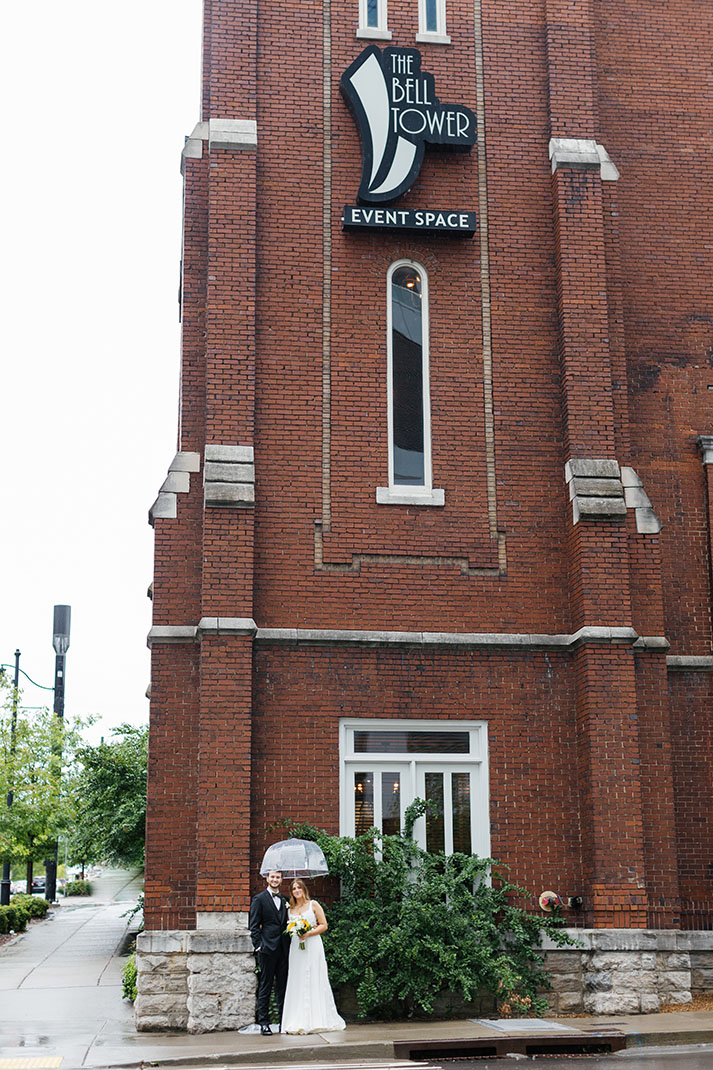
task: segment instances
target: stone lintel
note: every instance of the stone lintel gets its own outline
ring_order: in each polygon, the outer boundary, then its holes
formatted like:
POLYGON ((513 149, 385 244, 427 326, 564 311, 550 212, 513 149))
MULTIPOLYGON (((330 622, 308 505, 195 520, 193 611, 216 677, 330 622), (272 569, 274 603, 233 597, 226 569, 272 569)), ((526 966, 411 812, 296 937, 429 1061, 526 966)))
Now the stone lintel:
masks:
POLYGON ((200 471, 200 454, 196 452, 182 451, 177 453, 169 467, 169 472, 181 472, 196 473, 200 471))
POLYGON ((639 637, 633 645, 636 650, 667 650, 671 647, 669 641, 663 636, 652 636, 648 637, 639 637))
POLYGON ((668 671, 673 671, 706 672, 713 671, 713 655, 669 655, 666 659, 668 671))
POLYGON ((570 458, 565 465, 565 479, 568 484, 575 477, 598 479, 621 479, 621 473, 620 466, 615 459, 607 458, 570 458))
POLYGON ((635 469, 629 466, 621 466, 621 478, 624 488, 633 487, 642 487, 642 482, 635 469))
POLYGON ((594 139, 552 137, 549 142, 549 158, 551 162, 553 175, 560 168, 594 170, 601 170, 601 161, 597 148, 597 143, 594 139))
POLYGON ((176 519, 177 515, 177 506, 176 493, 161 491, 156 500, 151 507, 148 515, 149 523, 153 528, 155 520, 160 519, 176 519))
POLYGON ((572 498, 574 524, 580 519, 615 519, 626 516, 627 508, 623 497, 591 497, 579 495, 572 498))
POLYGON ((254 449, 252 446, 209 443, 205 445, 205 458, 206 462, 211 461, 237 463, 254 463, 254 449))
POLYGON ((612 478, 573 477, 570 483, 570 497, 581 495, 593 497, 621 497, 624 492, 624 488, 620 479, 612 478))
POLYGON ((215 506, 232 507, 244 507, 253 506, 255 499, 255 489, 253 483, 241 483, 207 482, 205 486, 205 507, 215 506))
POLYGON ((229 119, 223 118, 211 118, 208 123, 209 129, 208 133, 209 151, 211 152, 217 149, 233 151, 238 150, 255 150, 257 146, 257 123, 252 120, 229 119))
POLYGON ((191 643, 196 640, 198 632, 198 628, 192 625, 170 626, 153 626, 150 630, 147 637, 147 644, 150 649, 155 645, 160 644, 183 643, 191 643))
POLYGON ((196 628, 199 635, 210 634, 256 635, 257 626, 253 618, 233 618, 203 617, 196 628))
POLYGON ((160 489, 160 493, 169 492, 174 494, 181 493, 188 493, 190 489, 190 476, 188 472, 184 471, 172 471, 170 470, 160 489))
POLYGON ((254 465, 250 463, 239 463, 206 461, 204 471, 204 482, 255 483, 255 472, 254 465))

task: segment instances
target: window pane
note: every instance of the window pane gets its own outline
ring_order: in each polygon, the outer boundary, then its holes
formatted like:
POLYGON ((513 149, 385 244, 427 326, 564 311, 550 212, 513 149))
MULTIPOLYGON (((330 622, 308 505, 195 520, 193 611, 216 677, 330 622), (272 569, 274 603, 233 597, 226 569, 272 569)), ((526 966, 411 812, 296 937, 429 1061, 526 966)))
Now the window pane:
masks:
POLYGON ((359 835, 374 826, 374 778, 372 773, 364 772, 355 772, 354 777, 354 798, 355 834, 359 835))
POLYGON ((449 731, 403 731, 371 730, 371 731, 354 731, 354 752, 359 753, 430 753, 469 754, 470 750, 469 733, 449 731))
POLYGON ((437 0, 425 0, 426 10, 426 32, 434 32, 434 33, 438 31, 437 5, 437 0))
POLYGON ((424 439, 421 278, 415 269, 404 266, 393 272, 391 290, 392 312, 392 364, 394 484, 424 486, 424 439))
POLYGON ((453 834, 453 851, 471 854, 471 812, 470 789, 470 774, 463 772, 451 773, 452 780, 453 834))
POLYGON ((378 28, 378 0, 367 0, 367 26, 369 27, 378 28))
POLYGON ((400 831, 400 818, 401 814, 400 799, 400 773, 382 772, 382 833, 389 835, 397 835, 400 831))
POLYGON ((443 780, 443 773, 425 773, 425 790, 426 800, 432 803, 432 811, 426 814, 426 847, 429 852, 445 851, 444 797, 443 780))

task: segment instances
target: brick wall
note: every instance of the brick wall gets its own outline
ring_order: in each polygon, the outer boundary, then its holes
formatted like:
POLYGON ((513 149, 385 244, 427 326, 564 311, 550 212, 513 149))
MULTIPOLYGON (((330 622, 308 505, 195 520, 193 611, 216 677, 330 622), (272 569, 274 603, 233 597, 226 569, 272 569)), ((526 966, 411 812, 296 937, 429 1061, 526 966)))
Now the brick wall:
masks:
MULTIPOLYGON (((713 29, 704 4, 682 0, 665 5, 513 0, 446 0, 451 46, 419 45, 440 99, 463 103, 479 116, 480 143, 471 153, 427 152, 422 172, 398 207, 464 208, 480 213, 475 238, 342 231, 341 208, 355 201, 361 162, 357 130, 338 90, 339 76, 369 42, 356 40, 357 4, 309 3, 290 6, 206 0, 202 119, 257 120, 258 150, 213 148, 204 130, 202 156, 185 160, 182 380, 179 449, 203 454, 205 443, 255 447, 255 505, 238 510, 204 505, 201 473, 177 502, 177 518, 156 520, 155 626, 198 626, 200 619, 254 620, 259 628, 314 628, 561 635, 603 626, 632 632, 622 646, 586 639, 566 651, 277 644, 237 634, 195 634, 195 643, 153 646, 146 926, 191 929, 196 914, 244 910, 272 821, 291 816, 338 829, 339 717, 475 718, 488 720, 491 848, 524 886, 584 895, 583 923, 602 926, 711 927, 713 918, 708 826, 711 672, 668 672, 664 646, 630 646, 636 636, 667 638, 671 656, 711 656, 710 504, 697 436, 713 433, 713 315, 710 308, 711 161, 705 88, 713 29), (446 492, 443 508, 377 505, 375 489, 387 483, 386 394, 386 273, 400 257, 421 263, 429 283, 433 484, 446 492), (662 525, 662 532, 638 531, 634 511, 574 523, 563 468, 571 458, 604 458, 635 469, 662 525), (604 180, 598 165, 549 164, 550 137, 599 141, 621 172, 618 182, 604 180)), ((416 0, 389 0, 392 46, 415 47, 416 0)))

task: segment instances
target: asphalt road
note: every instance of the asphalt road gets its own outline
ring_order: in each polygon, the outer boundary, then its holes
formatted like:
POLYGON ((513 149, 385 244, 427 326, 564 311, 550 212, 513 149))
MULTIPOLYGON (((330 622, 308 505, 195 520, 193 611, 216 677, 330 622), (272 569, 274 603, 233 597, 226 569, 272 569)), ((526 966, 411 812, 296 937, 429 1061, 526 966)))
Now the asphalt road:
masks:
POLYGON ((536 1070, 563 1070, 568 1065, 595 1070, 713 1070, 713 1045, 692 1045, 679 1047, 669 1046, 657 1048, 627 1049, 615 1055, 599 1056, 545 1058, 520 1056, 513 1058, 444 1061, 438 1064, 445 1070, 523 1070, 526 1066, 536 1070))

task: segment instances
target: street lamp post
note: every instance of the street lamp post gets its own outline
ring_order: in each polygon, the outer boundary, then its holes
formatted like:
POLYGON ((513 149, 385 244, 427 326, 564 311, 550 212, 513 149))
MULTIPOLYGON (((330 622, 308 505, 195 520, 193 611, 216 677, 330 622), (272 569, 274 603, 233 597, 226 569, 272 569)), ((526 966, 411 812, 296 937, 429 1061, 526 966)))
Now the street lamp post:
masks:
MULTIPOLYGON (((67 605, 55 605, 53 623, 53 646, 55 653, 55 679, 53 712, 62 723, 64 715, 65 683, 65 660, 70 641, 71 607, 67 605)), ((58 858, 58 843, 55 841, 50 857, 45 860, 46 878, 45 897, 51 902, 56 899, 57 864, 58 858)), ((61 758, 61 742, 58 746, 56 757, 59 765, 61 758)))
MULTIPOLYGON (((17 648, 15 654, 14 687, 12 701, 10 735, 10 768, 12 768, 15 750, 19 680, 19 664, 21 653, 17 648)), ((2 874, 2 879, 0 883, 0 905, 9 905, 10 899, 11 877, 10 859, 3 861, 2 874)), ((12 807, 14 795, 12 783, 9 788, 6 801, 8 808, 12 807)))

